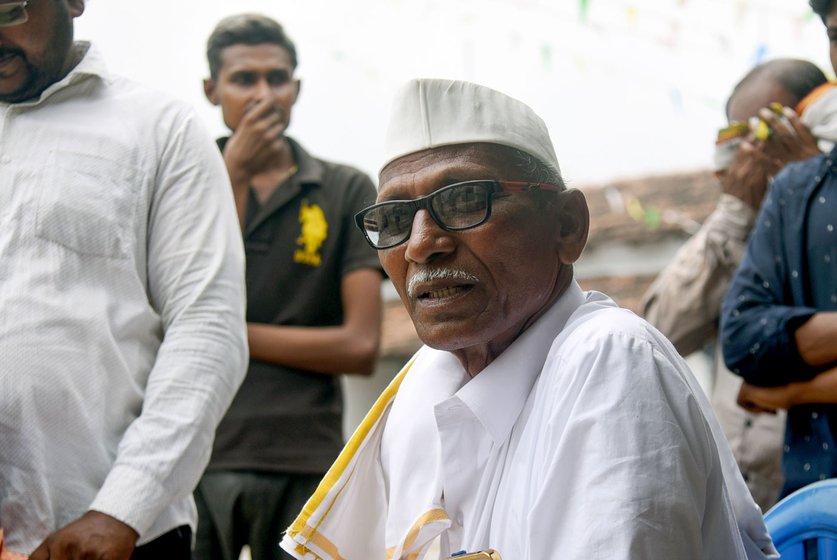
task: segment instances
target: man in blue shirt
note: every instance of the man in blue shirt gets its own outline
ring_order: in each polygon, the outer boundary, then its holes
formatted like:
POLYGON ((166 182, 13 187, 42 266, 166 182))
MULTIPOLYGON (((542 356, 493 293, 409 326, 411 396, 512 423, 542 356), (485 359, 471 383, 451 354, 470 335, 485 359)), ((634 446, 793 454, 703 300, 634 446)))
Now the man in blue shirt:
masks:
MULTIPOLYGON (((776 178, 768 193, 745 255, 723 303, 721 329, 724 357, 729 369, 745 378, 738 402, 750 410, 770 412, 780 408, 789 410, 784 450, 783 467, 785 478, 784 495, 815 481, 837 476, 837 283, 837 154, 836 150, 787 166, 776 178)), ((822 18, 831 37, 837 28, 837 11, 827 2, 812 0, 811 5, 822 18)), ((760 148, 769 153, 769 137, 760 148)), ((782 126, 773 118, 772 126, 782 126)), ((835 47, 832 39, 832 64, 835 47)))

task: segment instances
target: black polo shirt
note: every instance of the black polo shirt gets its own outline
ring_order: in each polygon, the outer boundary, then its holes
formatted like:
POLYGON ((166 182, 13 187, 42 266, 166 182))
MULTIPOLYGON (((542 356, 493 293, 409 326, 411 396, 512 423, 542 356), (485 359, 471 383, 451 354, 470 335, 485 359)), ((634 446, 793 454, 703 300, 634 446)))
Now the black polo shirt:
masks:
MULTIPOLYGON (((375 186, 367 175, 354 168, 313 158, 294 140, 288 139, 299 170, 284 182, 261 207, 251 193, 244 232, 246 258, 247 322, 294 326, 335 326, 342 323, 341 280, 347 273, 363 268, 380 268, 377 252, 370 248, 354 224, 353 214, 376 200, 375 186)), ((209 470, 252 470, 305 473, 325 473, 342 448, 342 398, 339 377, 251 360, 246 378, 218 428, 209 470)), ((223 148, 226 139, 221 139, 218 144, 223 148)))

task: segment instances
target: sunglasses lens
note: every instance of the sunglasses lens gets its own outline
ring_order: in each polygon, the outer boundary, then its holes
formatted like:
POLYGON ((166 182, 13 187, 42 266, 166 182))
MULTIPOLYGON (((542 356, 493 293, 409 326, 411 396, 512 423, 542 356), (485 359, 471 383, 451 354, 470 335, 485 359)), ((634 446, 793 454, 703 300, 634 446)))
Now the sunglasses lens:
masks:
POLYGON ((489 196, 492 191, 490 182, 472 181, 440 190, 432 201, 433 210, 442 221, 445 227, 453 229, 465 229, 480 224, 487 216, 489 201, 489 196))
POLYGON ((4 3, 0 4, 0 27, 7 26, 11 26, 21 24, 28 20, 28 15, 25 2, 17 2, 13 3, 4 3))
POLYGON ((387 247, 398 243, 408 236, 412 225, 413 211, 409 204, 398 202, 392 202, 371 208, 363 217, 363 225, 368 237, 376 247, 387 247))

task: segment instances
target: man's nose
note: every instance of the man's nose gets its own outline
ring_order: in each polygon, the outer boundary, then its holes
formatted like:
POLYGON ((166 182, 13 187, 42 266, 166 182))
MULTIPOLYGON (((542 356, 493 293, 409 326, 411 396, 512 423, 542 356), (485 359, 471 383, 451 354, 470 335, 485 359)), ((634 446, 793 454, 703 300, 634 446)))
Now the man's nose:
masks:
POLYGON ((414 216, 410 236, 406 242, 405 258, 416 263, 425 263, 450 253, 455 249, 455 240, 452 233, 439 226, 426 209, 419 209, 414 216))
POLYGON ((259 100, 270 98, 272 94, 272 90, 270 84, 266 78, 262 78, 257 81, 255 88, 255 94, 259 100))

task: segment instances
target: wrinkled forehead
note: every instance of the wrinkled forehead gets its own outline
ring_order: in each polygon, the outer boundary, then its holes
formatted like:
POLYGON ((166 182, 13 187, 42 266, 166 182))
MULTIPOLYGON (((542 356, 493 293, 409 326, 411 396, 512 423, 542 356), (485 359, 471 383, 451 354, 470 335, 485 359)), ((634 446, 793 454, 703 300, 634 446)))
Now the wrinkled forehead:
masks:
POLYGON ((450 184, 469 180, 488 179, 498 180, 507 179, 522 179, 515 167, 516 151, 505 146, 487 143, 466 143, 435 147, 405 155, 387 164, 379 173, 379 200, 400 197, 413 198, 424 195, 450 184))

